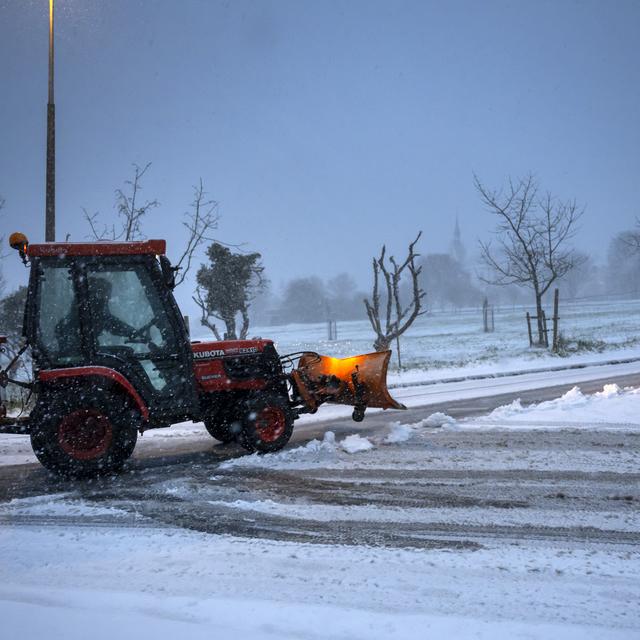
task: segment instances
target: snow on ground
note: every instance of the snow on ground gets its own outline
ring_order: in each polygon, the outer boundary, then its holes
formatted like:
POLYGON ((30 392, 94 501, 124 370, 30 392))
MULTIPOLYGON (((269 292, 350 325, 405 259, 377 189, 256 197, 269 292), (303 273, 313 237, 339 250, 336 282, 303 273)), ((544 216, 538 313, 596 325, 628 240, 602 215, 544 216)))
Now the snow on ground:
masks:
MULTIPOLYGON (((468 457, 460 449, 433 448, 425 460, 412 461, 401 447, 393 448, 386 445, 404 443, 415 437, 427 442, 433 429, 490 429, 494 430, 537 429, 623 430, 632 433, 640 433, 640 389, 620 389, 615 385, 606 385, 602 392, 589 396, 583 395, 577 387, 555 400, 525 407, 518 401, 496 409, 490 415, 457 421, 442 413, 431 414, 413 425, 390 420, 386 434, 367 440, 355 434, 348 436, 337 446, 333 432, 326 433, 322 441, 314 440, 302 446, 290 447, 269 456, 255 454, 226 461, 221 464, 222 469, 254 467, 285 470, 301 470, 320 465, 332 469, 363 469, 370 467, 393 469, 414 467, 425 463, 438 468, 459 469, 468 464, 468 457), (367 441, 361 451, 375 450, 369 456, 355 455, 359 450, 343 443, 367 441)), ((613 451, 589 452, 543 451, 534 449, 501 458, 500 465, 504 469, 592 470, 596 468, 603 471, 632 473, 638 470, 638 459, 634 452, 621 448, 613 451)), ((494 469, 496 464, 493 452, 474 452, 474 467, 480 469, 494 469)))
MULTIPOLYGON (((225 461, 218 465, 220 469, 255 467, 270 469, 300 469, 317 467, 318 465, 327 466, 333 466, 339 463, 340 458, 334 432, 329 431, 325 433, 322 441, 315 439, 302 446, 294 447, 288 447, 276 453, 265 455, 256 453, 225 461)), ((348 454, 348 446, 344 450, 344 454, 348 454)))
POLYGON ((95 516, 121 516, 127 513, 114 507, 90 505, 82 501, 73 500, 71 494, 45 495, 26 498, 17 498, 5 503, 0 503, 0 515, 59 516, 57 515, 88 517, 95 516))
MULTIPOLYGON (((466 375, 493 374, 507 371, 599 361, 615 358, 640 357, 640 300, 595 302, 561 302, 560 330, 566 338, 590 341, 595 351, 570 355, 563 358, 552 356, 547 350, 529 349, 525 314, 528 309, 505 307, 495 309, 495 333, 482 333, 482 309, 431 311, 417 320, 401 339, 403 365, 410 370, 398 375, 395 357, 391 361, 390 384, 458 377, 463 367, 466 375)), ((281 354, 309 350, 337 357, 343 357, 372 351, 372 330, 367 320, 338 322, 338 341, 327 341, 327 323, 283 325, 251 328, 252 334, 274 339, 281 354)), ((198 339, 211 339, 204 332, 198 339)), ((551 318, 551 310, 547 308, 547 316, 551 318)))
POLYGON ((523 407, 519 399, 510 404, 497 408, 487 416, 472 420, 470 424, 481 425, 485 428, 489 425, 494 425, 500 428, 513 428, 519 426, 529 428, 592 428, 623 429, 640 426, 640 389, 621 389, 615 384, 608 384, 599 392, 592 395, 584 395, 577 386, 568 391, 560 398, 531 406, 523 407))
POLYGON ((28 464, 35 463, 36 459, 31 446, 29 436, 10 434, 0 434, 0 466, 28 464))
POLYGON ((490 549, 449 552, 300 544, 241 539, 175 530, 23 527, 13 532, 5 526, 0 535, 0 617, 4 629, 25 640, 44 637, 70 640, 126 638, 239 638, 248 639, 299 638, 400 639, 445 637, 486 639, 549 638, 580 639, 633 638, 640 574, 628 551, 612 553, 563 549, 541 554, 513 545, 490 549))
POLYGON ((385 444, 397 444, 409 440, 412 434, 412 428, 410 425, 406 425, 399 422, 391 422, 389 432, 382 442, 385 444))
MULTIPOLYGON (((543 388, 566 384, 577 384, 591 380, 640 373, 640 361, 628 363, 594 366, 573 370, 547 371, 495 378, 489 378, 478 380, 472 379, 391 389, 391 393, 394 398, 409 408, 419 407, 465 399, 485 397, 505 393, 515 393, 531 389, 543 388)), ((351 415, 352 408, 338 405, 323 405, 316 414, 302 416, 297 424, 308 424, 324 420, 347 417, 351 415)), ((368 414, 382 411, 375 409, 367 409, 368 414)))
MULTIPOLYGON (((234 523, 281 517, 280 533, 310 523, 319 528, 334 526, 353 532, 353 545, 329 545, 201 533, 158 521, 118 506, 86 500, 74 492, 16 499, 0 504, 0 617, 2 628, 25 640, 47 638, 203 638, 405 639, 410 638, 637 638, 640 631, 640 550, 627 542, 640 528, 637 447, 589 445, 570 450, 552 440, 575 431, 636 438, 640 437, 640 391, 607 385, 599 394, 587 397, 578 390, 580 381, 638 372, 640 364, 630 363, 489 379, 396 388, 393 395, 411 407, 576 382, 578 386, 556 400, 527 407, 516 401, 485 416, 456 422, 444 413, 425 412, 423 419, 408 425, 397 412, 390 412, 386 429, 370 434, 333 435, 268 456, 243 456, 215 466, 200 485, 190 476, 157 484, 168 511, 178 504, 203 504, 234 523), (358 544, 358 525, 403 532, 424 526, 426 536, 463 537, 469 528, 483 532, 482 545, 412 549, 358 544), (259 477, 262 473, 319 483, 328 477, 337 486, 335 502, 268 493, 270 480, 261 483, 267 495, 223 488, 228 477, 259 477), (377 502, 338 500, 354 487, 362 493, 368 485, 377 502), (525 533, 549 528, 582 534, 551 539, 525 533), (482 495, 484 485, 507 506, 469 498, 482 495), (555 499, 554 477, 569 498, 555 499), (519 502, 517 489, 532 497, 531 504, 519 502), (513 529, 512 538, 495 535, 500 528, 513 529), (584 486, 586 477, 602 478, 601 484, 584 486), (633 480, 628 484, 615 484, 624 473, 633 480), (504 447, 501 433, 513 438, 504 447)), ((523 310, 497 312, 495 335, 479 331, 480 313, 432 314, 420 320, 403 341, 404 359, 413 369, 390 377, 398 385, 639 356, 637 320, 640 302, 563 306, 563 329, 585 338, 608 342, 608 351, 557 358, 525 347, 523 310)), ((311 349, 338 356, 370 351, 370 332, 365 323, 340 323, 338 343, 323 342, 324 325, 270 328, 259 332, 276 338, 281 352, 311 349)), ((144 434, 137 449, 192 439, 210 440, 202 425, 186 423, 144 434)), ((27 436, 0 435, 0 465, 34 462, 27 436)), ((329 406, 300 423, 350 416, 350 407, 329 406)))
POLYGON ((538 372, 560 371, 564 369, 579 369, 612 363, 638 361, 640 357, 640 346, 621 348, 613 346, 600 352, 590 352, 561 357, 554 355, 547 350, 529 349, 521 356, 499 357, 483 362, 470 361, 458 366, 408 367, 400 371, 393 364, 388 374, 388 385, 390 389, 440 382, 456 382, 463 379, 510 376, 538 372))
POLYGON ((501 508, 473 507, 464 509, 432 507, 428 509, 420 508, 394 507, 372 509, 371 505, 336 505, 294 504, 269 500, 235 500, 233 501, 211 501, 211 504, 222 505, 245 513, 278 515, 299 520, 307 520, 318 522, 349 521, 406 524, 431 524, 490 525, 500 522, 501 526, 514 527, 528 526, 535 527, 543 523, 548 527, 594 527, 600 530, 638 532, 640 528, 640 512, 622 514, 615 512, 600 512, 596 515, 579 511, 571 512, 552 510, 521 508, 501 508))
MULTIPOLYGON (((503 393, 515 393, 529 389, 549 387, 563 384, 638 373, 640 369, 640 362, 588 367, 577 370, 530 373, 516 376, 434 384, 396 389, 392 391, 393 396, 408 407, 418 407, 470 398, 478 398, 503 393)), ((196 440, 211 441, 202 423, 184 422, 168 428, 149 430, 139 439, 136 448, 137 455, 146 448, 186 440, 196 440)), ((32 452, 28 436, 0 434, 0 466, 35 463, 36 459, 32 452)), ((353 409, 348 406, 326 404, 322 406, 316 414, 302 416, 295 425, 308 425, 327 420, 349 418, 353 409)), ((429 421, 439 420, 447 421, 447 416, 436 414, 429 417, 429 421)), ((389 411, 390 420, 402 416, 394 411, 389 411)), ((378 413, 382 410, 369 409, 366 414, 378 413)))
POLYGON ((374 446, 370 440, 357 434, 352 434, 343 439, 340 443, 341 448, 347 453, 351 454, 369 450, 373 448, 374 446))
MULTIPOLYGON (((357 434, 338 438, 329 431, 323 438, 267 456, 250 455, 224 462, 211 471, 207 484, 194 484, 190 477, 158 485, 175 501, 203 500, 235 521, 279 517, 320 527, 337 523, 348 529, 364 523, 378 527, 444 526, 443 535, 454 527, 513 527, 517 531, 553 528, 592 532, 587 536, 552 541, 514 534, 513 539, 487 536, 479 548, 454 547, 413 549, 356 544, 348 545, 311 544, 198 533, 139 517, 136 527, 121 520, 121 510, 89 503, 77 495, 61 494, 11 501, 0 506, 0 617, 4 628, 25 640, 46 637, 74 640, 118 638, 215 638, 394 639, 454 637, 464 639, 637 638, 640 631, 640 550, 629 543, 591 544, 590 538, 635 534, 640 528, 640 514, 634 504, 604 498, 593 507, 588 489, 582 499, 585 506, 560 508, 548 498, 550 477, 535 471, 607 474, 638 474, 637 447, 565 449, 550 447, 535 433, 536 447, 474 448, 434 443, 436 436, 482 435, 495 438, 499 431, 519 436, 530 424, 552 436, 576 429, 640 435, 640 390, 609 386, 589 398, 574 388, 559 399, 524 408, 518 402, 495 410, 489 416, 453 422, 443 413, 409 424, 390 420, 386 429, 366 439, 357 434), (288 494, 266 499, 229 489, 228 498, 217 488, 225 474, 297 472, 300 478, 323 478, 334 469, 333 481, 350 486, 361 469, 378 478, 372 495, 396 484, 406 496, 449 483, 453 495, 467 497, 482 480, 483 470, 497 471, 495 493, 505 499, 511 489, 499 473, 517 469, 520 487, 530 485, 542 503, 526 505, 397 506, 384 493, 376 504, 293 499, 288 494), (437 483, 422 474, 426 470, 445 470, 437 483), (47 517, 68 516, 74 524, 58 525, 47 517), (14 527, 11 519, 35 517, 14 527)), ((585 480, 579 476, 562 481, 576 495, 585 480)), ((623 487, 637 501, 638 486, 623 487)))

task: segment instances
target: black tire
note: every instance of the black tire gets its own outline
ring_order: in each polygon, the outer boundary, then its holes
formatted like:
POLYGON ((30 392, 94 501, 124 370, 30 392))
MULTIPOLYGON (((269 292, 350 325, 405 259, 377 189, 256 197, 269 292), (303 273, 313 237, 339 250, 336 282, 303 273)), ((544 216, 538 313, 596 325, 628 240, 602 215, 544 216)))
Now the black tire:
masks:
POLYGON ((35 455, 44 467, 61 476, 77 478, 87 478, 118 471, 133 452, 137 439, 137 429, 140 423, 139 414, 130 408, 127 397, 96 390, 67 389, 44 394, 40 397, 31 417, 31 442, 35 455))
POLYGON ((211 436, 224 444, 227 444, 236 440, 240 431, 242 426, 239 420, 233 418, 229 411, 224 408, 204 418, 204 424, 206 429, 211 436))
POLYGON ((288 442, 292 434, 294 423, 294 415, 289 405, 288 398, 279 396, 275 394, 265 394, 256 396, 245 401, 243 408, 242 430, 239 436, 240 444, 247 450, 252 452, 257 451, 261 453, 275 452, 283 448, 288 442))

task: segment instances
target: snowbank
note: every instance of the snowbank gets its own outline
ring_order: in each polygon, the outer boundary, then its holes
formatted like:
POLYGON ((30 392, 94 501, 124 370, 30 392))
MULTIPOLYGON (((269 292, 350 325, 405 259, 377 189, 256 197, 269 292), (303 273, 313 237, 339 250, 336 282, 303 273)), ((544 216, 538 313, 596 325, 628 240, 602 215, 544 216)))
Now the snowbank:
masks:
POLYGON ((357 434, 353 434, 344 438, 340 443, 341 449, 347 453, 351 454, 369 450, 374 448, 373 443, 368 439, 357 434))
POLYGON ((486 417, 476 418, 469 422, 484 426, 491 424, 507 427, 546 428, 602 428, 606 423, 606 428, 612 429, 621 428, 640 427, 640 389, 629 388, 624 390, 613 384, 603 386, 603 391, 590 395, 584 395, 578 387, 574 387, 559 398, 524 407, 519 399, 509 404, 497 408, 486 417))

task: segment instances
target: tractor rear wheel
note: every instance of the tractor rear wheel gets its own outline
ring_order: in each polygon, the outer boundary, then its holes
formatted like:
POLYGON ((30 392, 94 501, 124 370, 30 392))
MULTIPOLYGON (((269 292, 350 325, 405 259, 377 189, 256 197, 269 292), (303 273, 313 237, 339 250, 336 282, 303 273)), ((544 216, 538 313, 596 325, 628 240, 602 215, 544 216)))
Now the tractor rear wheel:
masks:
POLYGON ((289 405, 288 399, 274 394, 256 396, 245 401, 244 412, 244 417, 242 421, 242 430, 239 437, 240 442, 244 448, 250 451, 257 451, 263 453, 279 451, 287 444, 292 434, 294 422, 294 415, 289 405))
POLYGON ((59 475, 77 478, 92 477, 119 470, 131 455, 136 444, 139 419, 137 412, 129 408, 127 401, 122 396, 98 391, 79 391, 47 393, 40 397, 31 417, 31 442, 35 455, 44 467, 59 475))

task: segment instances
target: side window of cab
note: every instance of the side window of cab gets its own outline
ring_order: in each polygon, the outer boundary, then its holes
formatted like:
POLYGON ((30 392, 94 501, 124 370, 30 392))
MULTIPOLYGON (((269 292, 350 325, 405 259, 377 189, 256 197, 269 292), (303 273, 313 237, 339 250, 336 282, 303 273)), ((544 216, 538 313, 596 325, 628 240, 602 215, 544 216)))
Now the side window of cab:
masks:
POLYGON ((37 348, 53 366, 66 366, 83 362, 78 303, 72 274, 68 266, 54 262, 42 262, 38 267, 37 298, 36 302, 38 311, 35 329, 37 348))

